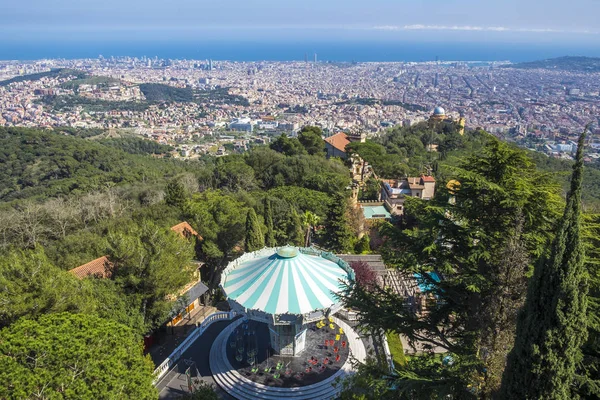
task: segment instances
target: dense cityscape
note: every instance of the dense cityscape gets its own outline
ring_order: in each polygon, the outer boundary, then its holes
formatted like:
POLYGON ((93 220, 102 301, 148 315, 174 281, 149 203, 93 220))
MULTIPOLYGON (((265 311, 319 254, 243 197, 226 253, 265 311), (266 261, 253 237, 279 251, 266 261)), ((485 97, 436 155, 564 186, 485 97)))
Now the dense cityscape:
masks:
POLYGON ((600 37, 598 0, 573 2, 529 0, 416 2, 403 0, 251 1, 68 0, 0 2, 0 392, 3 400, 600 400, 600 37))
MULTIPOLYGON (((256 62, 203 61, 101 56, 97 59, 67 60, 41 60, 33 62, 0 62, 0 125, 123 129, 159 142, 176 146, 179 154, 186 157, 207 153, 227 152, 221 144, 230 143, 229 151, 247 149, 251 143, 265 143, 273 136, 283 132, 293 135, 304 125, 320 126, 326 134, 361 131, 370 136, 381 134, 386 128, 397 125, 410 126, 429 117, 436 106, 442 106, 450 116, 465 118, 467 128, 480 127, 495 135, 518 141, 523 145, 560 157, 570 157, 577 134, 600 109, 600 82, 598 74, 564 70, 512 68, 510 63, 443 62, 401 63, 256 62), (157 84, 180 89, 184 95, 166 103, 148 102, 140 85, 157 84), (43 74, 56 69, 79 71, 73 74, 43 74), (28 74, 41 74, 39 78, 26 79, 28 74)), ((599 157, 593 150, 591 157, 599 157)))

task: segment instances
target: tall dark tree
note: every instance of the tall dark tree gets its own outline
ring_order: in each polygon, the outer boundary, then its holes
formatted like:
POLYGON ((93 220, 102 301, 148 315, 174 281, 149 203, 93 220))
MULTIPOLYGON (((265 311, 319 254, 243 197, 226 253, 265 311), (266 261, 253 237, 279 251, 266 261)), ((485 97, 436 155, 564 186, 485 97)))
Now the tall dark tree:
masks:
POLYGON ((586 313, 588 288, 584 272, 584 254, 580 231, 581 196, 585 131, 580 135, 571 183, 563 216, 559 223, 557 233, 554 239, 550 255, 537 266, 529 285, 526 303, 518 325, 515 345, 509 357, 502 384, 502 398, 511 399, 546 400, 557 399, 565 400, 577 398, 574 388, 576 366, 582 359, 581 346, 587 338, 587 326, 586 313))
POLYGON ((350 222, 348 216, 348 206, 347 199, 339 195, 334 197, 334 199, 328 211, 325 225, 324 240, 325 247, 334 252, 343 253, 349 253, 352 249, 355 236, 350 226, 350 222))
POLYGON ((578 379, 580 386, 578 391, 583 398, 594 399, 600 399, 600 214, 585 214, 582 223, 582 238, 585 243, 585 256, 586 270, 588 274, 588 283, 589 287, 587 308, 588 328, 588 337, 587 341, 582 348, 583 356, 583 360, 578 369, 578 379))
POLYGON ((168 205, 180 208, 184 205, 187 197, 187 193, 183 184, 179 179, 173 179, 167 184, 165 192, 165 201, 168 205))
POLYGON ((539 173, 526 153, 488 136, 488 142, 482 152, 464 160, 458 168, 452 168, 450 177, 459 181, 460 185, 440 185, 434 199, 427 201, 410 197, 405 200, 405 213, 413 218, 399 226, 385 225, 381 233, 386 239, 382 251, 386 264, 397 267, 404 274, 409 290, 402 292, 375 285, 368 288, 358 285, 351 288, 345 298, 346 304, 358 310, 361 326, 399 333, 406 337, 409 345, 419 349, 418 355, 410 358, 406 365, 397 366, 397 377, 391 378, 399 391, 390 391, 389 398, 412 399, 452 398, 457 399, 489 398, 498 389, 508 350, 512 348, 517 312, 524 302, 527 273, 551 236, 554 221, 560 214, 560 199, 557 186, 546 175, 539 173), (446 352, 453 362, 445 364, 441 363, 438 351, 446 352), (422 302, 411 302, 411 295, 426 301, 426 312, 422 312, 422 302), (416 294, 409 289, 418 283, 420 287, 416 294), (409 278, 416 274, 416 282, 409 278), (440 279, 435 279, 434 270, 440 279))
POLYGON ((264 216, 266 228, 265 237, 265 243, 267 247, 275 247, 276 243, 274 232, 273 221, 273 215, 271 203, 270 199, 267 197, 265 197, 264 202, 264 216))
POLYGON ((258 250, 264 247, 264 238, 256 213, 253 208, 249 208, 247 215, 246 221, 245 240, 245 251, 250 252, 258 250))

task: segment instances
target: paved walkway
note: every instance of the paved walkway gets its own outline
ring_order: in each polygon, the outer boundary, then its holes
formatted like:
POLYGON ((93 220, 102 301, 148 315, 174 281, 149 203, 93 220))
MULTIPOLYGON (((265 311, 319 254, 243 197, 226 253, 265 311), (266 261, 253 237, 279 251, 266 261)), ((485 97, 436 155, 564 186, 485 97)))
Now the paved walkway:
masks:
MULTIPOLYGON (((218 387, 212 377, 209 364, 209 355, 211 347, 215 339, 224 328, 229 325, 232 321, 223 320, 212 323, 206 330, 186 351, 182 356, 176 367, 171 371, 161 380, 157 386, 160 393, 159 399, 178 399, 182 394, 187 392, 187 387, 185 376, 185 371, 188 367, 185 360, 190 360, 194 361, 202 380, 203 380, 218 387)), ((218 391, 223 399, 230 400, 235 399, 222 391, 218 391)))
POLYGON ((428 352, 432 350, 437 354, 445 353, 449 350, 439 346, 434 346, 431 348, 432 345, 429 343, 418 342, 414 343, 414 347, 410 345, 407 337, 401 334, 399 336, 404 350, 406 355, 412 355, 422 353, 426 351, 428 352))
MULTIPOLYGON (((160 400, 178 399, 182 394, 187 392, 187 383, 185 375, 185 370, 191 365, 190 361, 194 362, 199 374, 199 378, 208 383, 214 385, 221 398, 225 400, 235 400, 235 398, 226 393, 218 386, 214 380, 210 369, 209 358, 210 351, 213 343, 222 330, 238 319, 231 321, 219 321, 212 323, 200 337, 186 350, 177 364, 157 385, 160 400)), ((354 355, 358 360, 363 361, 369 348, 372 348, 372 344, 368 337, 361 339, 354 331, 352 337, 353 341, 360 343, 360 350, 356 349, 353 351, 354 355)), ((196 377, 195 372, 191 376, 196 377)))
POLYGON ((211 306, 204 306, 193 310, 190 314, 185 316, 176 326, 166 328, 167 332, 161 332, 157 334, 156 342, 148 351, 156 367, 159 366, 195 328, 199 324, 208 316, 216 311, 216 308, 211 306))

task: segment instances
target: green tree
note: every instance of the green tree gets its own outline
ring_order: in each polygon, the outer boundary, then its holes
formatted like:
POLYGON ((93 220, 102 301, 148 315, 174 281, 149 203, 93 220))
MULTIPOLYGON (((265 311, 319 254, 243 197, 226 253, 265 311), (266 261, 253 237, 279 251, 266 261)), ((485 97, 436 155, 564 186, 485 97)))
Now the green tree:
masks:
POLYGON ((267 247, 274 247, 276 244, 274 233, 273 222, 273 215, 271 206, 271 202, 269 197, 264 197, 264 216, 266 228, 265 238, 265 242, 267 247))
POLYGON ((309 247, 311 243, 311 235, 314 234, 314 230, 316 226, 320 221, 320 217, 314 213, 310 211, 305 211, 303 215, 303 224, 306 228, 306 231, 304 245, 305 247, 309 247))
POLYGON ((322 137, 323 133, 320 127, 312 126, 304 126, 298 134, 298 139, 303 146, 310 155, 320 155, 325 156, 325 143, 322 137))
POLYGON ((248 191, 254 189, 256 186, 254 175, 254 170, 248 165, 240 159, 234 159, 222 161, 222 157, 217 164, 215 171, 216 181, 218 188, 227 189, 233 191, 247 190, 248 191))
POLYGON ((580 231, 581 195, 585 131, 580 135, 571 183, 563 216, 559 223, 550 254, 536 268, 528 290, 526 303, 518 325, 515 345, 509 357, 502 384, 502 398, 537 399, 572 399, 577 397, 574 388, 576 365, 582 361, 581 345, 585 342, 587 335, 587 285, 585 276, 583 248, 580 231))
POLYGON ((298 212, 294 206, 290 206, 290 212, 287 227, 287 235, 288 239, 286 244, 292 244, 298 246, 302 246, 304 243, 304 234, 302 220, 298 212))
POLYGON ((185 213, 187 220, 193 222, 193 226, 197 227, 198 232, 203 238, 201 245, 200 259, 206 262, 206 280, 211 291, 217 288, 221 277, 221 273, 233 256, 237 255, 242 249, 245 231, 245 224, 247 209, 244 204, 235 198, 220 191, 208 190, 202 193, 197 194, 188 202, 185 208, 185 213))
POLYGON ((339 253, 347 253, 351 251, 353 247, 353 242, 355 238, 351 228, 348 216, 348 208, 347 199, 341 196, 336 196, 333 201, 328 211, 325 223, 325 227, 323 236, 324 240, 324 246, 331 251, 339 253))
POLYGON ((116 398, 157 399, 157 392, 152 383, 154 366, 148 355, 144 357, 141 337, 134 334, 132 330, 120 324, 91 315, 60 313, 41 316, 37 321, 25 318, 0 331, 0 375, 0 398, 7 399, 45 398, 58 399, 101 399, 116 398))
POLYGON ((370 238, 368 234, 364 234, 361 239, 356 242, 355 247, 355 252, 358 254, 365 254, 370 252, 370 238))
POLYGON ((187 193, 183 184, 179 179, 173 179, 166 185, 165 196, 165 201, 168 205, 173 207, 182 208, 185 203, 187 197, 187 193))
POLYGON ((270 144, 270 148, 274 150, 287 156, 292 156, 297 155, 306 154, 306 150, 297 138, 292 138, 288 137, 285 133, 282 133, 277 139, 270 144))
POLYGON ((162 325, 167 319, 172 306, 171 301, 166 299, 170 296, 177 295, 178 291, 192 280, 193 272, 192 261, 194 254, 194 245, 174 232, 158 226, 152 222, 146 220, 139 223, 132 223, 110 233, 107 238, 109 245, 108 249, 109 259, 114 263, 112 277, 122 288, 144 317, 144 323, 152 328, 162 325))
POLYGON ((187 393, 179 397, 178 399, 183 400, 221 400, 215 389, 213 385, 209 384, 204 381, 200 381, 195 387, 193 393, 187 393))
POLYGON ((258 219, 256 213, 253 208, 249 208, 247 213, 245 235, 245 251, 250 252, 258 250, 263 248, 265 244, 264 239, 258 219))
POLYGON ((426 290, 420 295, 427 303, 426 312, 420 312, 419 303, 407 306, 407 296, 376 285, 366 289, 357 284, 348 289, 345 299, 347 305, 359 310, 361 325, 373 329, 399 333, 406 337, 410 345, 419 345, 423 352, 409 360, 405 366, 397 366, 397 376, 390 385, 398 388, 398 392, 389 392, 390 399, 399 394, 401 399, 428 399, 449 396, 456 399, 490 398, 498 389, 507 354, 513 344, 517 313, 524 301, 527 276, 534 263, 544 251, 545 245, 551 236, 561 203, 557 188, 547 175, 540 173, 526 153, 488 136, 484 150, 464 160, 459 167, 449 169, 453 174, 449 177, 460 181, 459 189, 449 189, 444 185, 439 185, 435 198, 429 201, 413 198, 405 199, 405 221, 399 228, 385 223, 381 233, 386 239, 382 252, 386 264, 394 266, 409 277, 417 274, 415 280, 426 290), (444 364, 434 350, 446 352, 451 361, 444 364))
POLYGON ((34 250, 20 251, 15 250, 4 254, 0 257, 0 315, 0 328, 11 324, 21 317, 26 316, 35 318, 44 314, 68 311, 79 311, 85 304, 77 299, 75 290, 76 278, 72 275, 54 266, 47 258, 40 247, 34 250))
POLYGON ((585 214, 582 223, 582 238, 585 243, 585 258, 589 290, 588 294, 587 315, 588 339, 582 348, 583 356, 583 360, 578 369, 578 380, 581 387, 577 390, 582 398, 600 398, 600 214, 585 214))

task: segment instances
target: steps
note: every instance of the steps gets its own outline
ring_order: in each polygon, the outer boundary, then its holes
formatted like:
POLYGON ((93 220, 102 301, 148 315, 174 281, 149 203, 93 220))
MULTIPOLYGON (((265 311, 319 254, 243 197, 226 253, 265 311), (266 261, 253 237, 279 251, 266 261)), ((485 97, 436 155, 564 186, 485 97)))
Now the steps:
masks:
MULTIPOLYGON (((232 368, 226 356, 227 340, 232 331, 242 323, 241 319, 231 324, 219 334, 212 345, 209 358, 211 371, 214 379, 220 387, 232 396, 240 400, 253 400, 257 399, 268 400, 290 399, 295 400, 326 400, 335 399, 340 389, 333 386, 337 378, 343 378, 352 371, 351 365, 348 360, 336 374, 319 383, 295 388, 286 388, 270 387, 254 382, 243 376, 232 368)), ((359 353, 364 353, 364 344, 361 352, 359 348, 359 353)), ((347 330, 348 326, 344 324, 347 330)))

